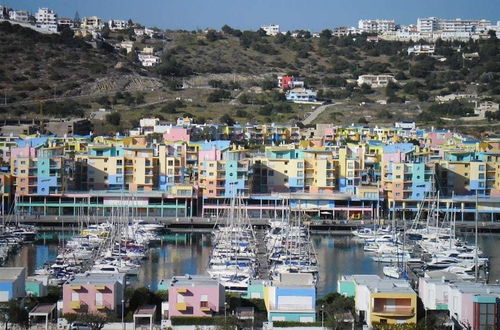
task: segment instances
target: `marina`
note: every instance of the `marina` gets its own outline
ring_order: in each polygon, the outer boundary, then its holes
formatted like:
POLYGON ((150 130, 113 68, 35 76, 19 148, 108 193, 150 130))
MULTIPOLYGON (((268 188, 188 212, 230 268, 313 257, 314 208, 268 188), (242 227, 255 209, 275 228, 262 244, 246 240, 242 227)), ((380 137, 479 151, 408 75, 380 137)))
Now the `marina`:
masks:
MULTIPOLYGON (((137 276, 131 283, 134 287, 148 287, 154 290, 162 279, 181 274, 206 274, 205 269, 209 262, 212 239, 210 234, 204 233, 195 233, 193 234, 171 234, 163 236, 163 243, 148 250, 147 257, 137 276)), ((345 274, 370 274, 383 275, 383 264, 375 262, 363 248, 363 244, 351 235, 338 235, 312 234, 311 238, 316 251, 319 265, 319 280, 317 284, 318 297, 320 297, 336 290, 338 278, 345 274)), ((48 261, 56 259, 58 248, 58 238, 51 240, 39 240, 35 243, 27 243, 8 259, 5 265, 9 267, 18 266, 26 267, 27 274, 31 275, 48 261)), ((500 279, 500 253, 497 248, 500 241, 500 235, 491 235, 479 234, 479 245, 484 254, 490 256, 489 283, 495 283, 500 279)), ((474 241, 474 236, 469 234, 463 234, 458 236, 469 243, 474 241)), ((61 233, 55 233, 55 237, 61 233)))

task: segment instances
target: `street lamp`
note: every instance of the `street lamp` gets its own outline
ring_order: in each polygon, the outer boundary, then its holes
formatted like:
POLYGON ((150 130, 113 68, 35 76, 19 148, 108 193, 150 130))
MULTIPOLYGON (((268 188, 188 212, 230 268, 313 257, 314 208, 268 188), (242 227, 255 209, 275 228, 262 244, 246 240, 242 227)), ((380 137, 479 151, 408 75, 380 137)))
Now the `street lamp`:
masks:
POLYGON ((321 328, 324 329, 324 305, 321 305, 321 328))
POLYGON ((227 302, 224 302, 224 311, 225 323, 227 323, 227 304, 228 306, 227 302))
POLYGON ((121 310, 121 314, 122 330, 126 329, 125 328, 124 317, 124 299, 122 299, 121 302, 122 306, 120 307, 122 307, 121 310))

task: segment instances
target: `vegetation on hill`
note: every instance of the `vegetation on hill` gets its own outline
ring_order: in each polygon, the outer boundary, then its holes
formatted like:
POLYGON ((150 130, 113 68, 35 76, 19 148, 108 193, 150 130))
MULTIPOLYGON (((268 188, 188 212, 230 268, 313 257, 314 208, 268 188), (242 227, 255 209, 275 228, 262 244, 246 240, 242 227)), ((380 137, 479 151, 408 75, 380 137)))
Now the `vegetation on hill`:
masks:
MULTIPOLYGON (((300 120, 312 110, 310 106, 291 105, 284 102, 284 95, 275 90, 276 74, 291 74, 303 78, 307 86, 318 89, 318 98, 346 105, 331 107, 316 120, 342 123, 362 121, 371 123, 405 119, 437 123, 443 116, 454 118, 471 115, 472 105, 461 102, 439 105, 432 102, 436 96, 454 93, 477 93, 479 98, 500 101, 500 40, 492 33, 489 39, 464 42, 436 41, 436 56, 408 55, 407 49, 412 43, 382 41, 370 42, 367 34, 341 37, 333 36, 330 30, 324 30, 315 38, 307 31, 299 31, 295 37, 288 33, 267 37, 263 31, 241 31, 225 25, 220 31, 167 31, 158 38, 136 37, 131 29, 120 32, 105 31, 106 41, 97 47, 84 38, 74 38, 72 32, 67 30, 58 35, 43 35, 29 29, 3 22, 0 26, 0 52, 3 62, 0 72, 0 87, 8 103, 15 104, 9 109, 8 116, 84 116, 97 107, 113 108, 115 112, 129 111, 118 120, 115 114, 99 125, 104 130, 126 129, 134 124, 140 116, 154 115, 166 119, 172 119, 180 115, 191 115, 199 122, 222 119, 227 122, 238 121, 283 121, 300 120), (358 87, 354 81, 360 74, 393 74, 398 81, 384 88, 371 88, 367 85, 358 87), (145 46, 152 47, 161 56, 162 64, 151 68, 140 67, 135 56, 145 46), (134 40, 134 49, 128 54, 111 47, 125 40, 134 40), (194 79, 198 81, 198 89, 181 89, 182 85, 194 79), (479 56, 465 59, 463 54, 477 52, 479 56), (397 105, 381 107, 374 101, 397 105), (356 116, 345 115, 345 111, 355 111, 356 116), (47 102, 54 97, 59 99, 47 102)), ((490 114, 487 119, 495 122, 499 116, 490 114)))

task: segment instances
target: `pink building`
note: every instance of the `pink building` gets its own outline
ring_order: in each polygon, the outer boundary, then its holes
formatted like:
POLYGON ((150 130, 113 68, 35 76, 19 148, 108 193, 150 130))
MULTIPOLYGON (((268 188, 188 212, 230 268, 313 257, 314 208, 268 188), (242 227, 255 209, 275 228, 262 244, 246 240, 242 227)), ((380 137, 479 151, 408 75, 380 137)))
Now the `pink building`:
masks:
POLYGON ((81 275, 77 275, 74 279, 68 282, 63 285, 63 313, 92 313, 109 311, 113 311, 117 313, 121 312, 121 302, 124 296, 124 274, 85 273, 81 275))
POLYGON ((221 312, 224 310, 225 295, 224 288, 217 280, 212 279, 208 276, 198 275, 188 275, 184 276, 176 276, 169 280, 161 281, 158 287, 161 290, 168 290, 169 298, 168 302, 169 306, 168 310, 169 318, 181 316, 205 317, 209 317, 221 312))
POLYGON ((164 141, 168 141, 175 142, 180 141, 185 142, 189 142, 190 140, 190 136, 188 131, 186 128, 172 127, 165 133, 164 133, 163 137, 164 141))

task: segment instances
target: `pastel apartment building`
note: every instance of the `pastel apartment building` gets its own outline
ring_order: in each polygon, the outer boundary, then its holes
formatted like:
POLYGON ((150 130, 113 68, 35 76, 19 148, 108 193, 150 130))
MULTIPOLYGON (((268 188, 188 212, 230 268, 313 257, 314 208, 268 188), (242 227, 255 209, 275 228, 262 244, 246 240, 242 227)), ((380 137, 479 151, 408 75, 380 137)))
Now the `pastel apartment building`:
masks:
POLYGON ((403 280, 383 279, 376 275, 348 275, 341 278, 338 282, 338 292, 343 295, 355 298, 355 309, 359 319, 363 321, 370 327, 379 324, 415 324, 417 320, 417 294, 414 292, 409 283, 403 280))
POLYGON ((18 148, 13 148, 11 152, 11 172, 13 179, 15 193, 19 195, 48 195, 62 193, 66 188, 66 176, 65 166, 67 162, 65 157, 63 148, 57 146, 51 147, 40 147, 35 148, 29 145, 18 148))
POLYGON ((63 285, 63 314, 70 313, 92 313, 109 312, 118 314, 121 310, 122 299, 124 298, 125 274, 108 274, 86 273, 76 275, 75 278, 70 280, 63 285))
POLYGON ((264 287, 264 301, 268 315, 268 321, 287 321, 307 323, 316 322, 316 289, 313 283, 312 274, 304 273, 292 273, 288 274, 282 273, 279 280, 266 283, 264 287))
POLYGON ((454 279, 449 279, 445 277, 439 278, 419 278, 419 294, 425 309, 431 312, 442 311, 446 312, 459 327, 473 330, 488 329, 497 329, 500 325, 499 321, 500 301, 500 287, 497 285, 487 285, 478 283, 466 282, 454 279))
POLYGON ((184 276, 175 276, 168 281, 164 280, 160 282, 159 289, 168 290, 168 317, 210 317, 224 311, 225 295, 224 287, 216 280, 204 275, 188 275, 184 276))
POLYGON ((0 303, 4 303, 10 300, 14 300, 24 298, 26 294, 25 287, 25 269, 21 267, 2 267, 0 273, 0 303))

